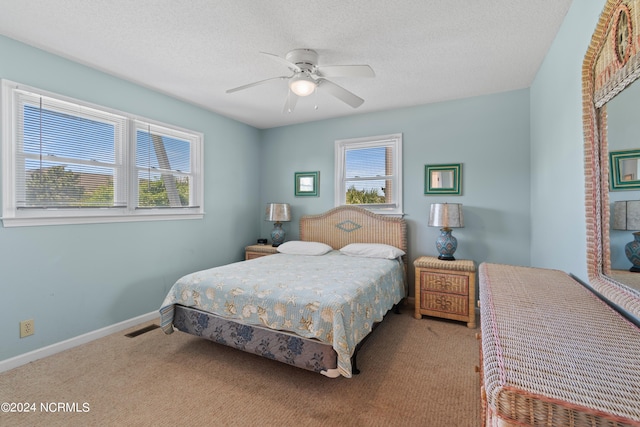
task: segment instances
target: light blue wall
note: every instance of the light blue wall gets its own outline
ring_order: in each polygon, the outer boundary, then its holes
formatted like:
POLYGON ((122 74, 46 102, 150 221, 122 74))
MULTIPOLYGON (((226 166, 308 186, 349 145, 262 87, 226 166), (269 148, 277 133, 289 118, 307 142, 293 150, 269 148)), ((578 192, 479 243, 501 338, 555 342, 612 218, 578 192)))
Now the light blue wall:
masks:
POLYGON ((531 96, 531 262, 534 266, 560 269, 574 274, 584 280, 588 279, 586 265, 586 241, 584 167, 582 115, 582 62, 606 0, 573 1, 573 3, 530 90, 531 96))
POLYGON ((259 130, 234 121, 0 36, 0 77, 201 132, 205 134, 205 220, 196 220, 84 225, 0 228, 0 360, 20 354, 156 310, 160 305, 169 287, 184 273, 243 259, 243 246, 253 242, 260 225, 256 218, 260 209, 259 181, 260 175, 259 148, 259 130), (35 335, 19 340, 19 320, 35 319, 35 335))
POLYGON ((242 259, 242 246, 269 235, 272 224, 262 219, 266 202, 286 202, 292 205, 293 221, 284 225, 290 239, 298 238, 298 220, 302 215, 322 212, 333 207, 334 140, 402 132, 404 136, 404 209, 409 226, 409 260, 422 255, 434 255, 438 230, 426 226, 430 202, 459 202, 464 204, 465 228, 453 231, 459 241, 457 258, 562 269, 586 279, 586 267, 581 82, 582 60, 605 0, 575 1, 531 89, 259 131, 201 109, 4 38, 0 38, 0 77, 203 132, 205 136, 206 219, 188 221, 15 228, 0 228, 0 286, 3 308, 0 313, 0 360, 158 309, 169 286, 185 272, 242 259), (463 163, 462 196, 427 196, 423 195, 424 164, 463 163), (320 197, 294 198, 293 179, 295 171, 320 171, 320 197), (18 340, 18 321, 34 317, 36 336, 18 340))
MULTIPOLYGON (((457 258, 524 265, 530 264, 529 90, 521 90, 461 100, 315 122, 266 130, 262 132, 264 169, 261 189, 262 203, 283 202, 291 204, 293 221, 284 225, 289 240, 298 238, 298 221, 301 215, 319 213, 334 207, 334 140, 402 132, 403 136, 404 213, 409 227, 409 256, 411 262, 420 255, 438 255, 434 244, 440 230, 427 226, 429 205, 435 202, 463 203, 465 228, 453 230, 458 242, 457 258), (462 163, 462 196, 424 196, 424 165, 441 163, 462 163), (295 171, 320 171, 320 197, 294 197, 294 175, 295 171)), ((273 223, 263 222, 261 236, 268 236, 273 223)))

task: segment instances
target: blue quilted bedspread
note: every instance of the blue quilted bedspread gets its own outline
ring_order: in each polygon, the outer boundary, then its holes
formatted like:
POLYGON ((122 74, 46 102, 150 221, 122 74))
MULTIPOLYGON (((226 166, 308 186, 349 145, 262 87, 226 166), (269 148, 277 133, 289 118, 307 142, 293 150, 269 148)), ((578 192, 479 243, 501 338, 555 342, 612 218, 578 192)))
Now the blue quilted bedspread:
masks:
POLYGON ((161 326, 166 333, 172 333, 173 309, 175 304, 192 307, 249 325, 258 325, 277 330, 287 331, 332 345, 338 356, 338 368, 342 376, 351 377, 351 358, 357 344, 371 331, 373 323, 381 321, 386 312, 406 296, 403 266, 400 260, 355 257, 344 255, 337 251, 332 251, 325 255, 312 256, 277 254, 231 264, 197 272, 184 276, 172 286, 161 307, 161 326))

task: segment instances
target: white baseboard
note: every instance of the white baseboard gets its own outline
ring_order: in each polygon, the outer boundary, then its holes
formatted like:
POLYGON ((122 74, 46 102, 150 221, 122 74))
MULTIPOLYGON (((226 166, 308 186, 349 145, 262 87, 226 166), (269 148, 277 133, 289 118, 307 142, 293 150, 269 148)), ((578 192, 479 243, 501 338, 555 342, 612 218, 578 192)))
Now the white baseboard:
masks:
POLYGON ((63 351, 129 328, 144 322, 150 321, 159 318, 159 312, 155 311, 130 319, 93 331, 26 353, 1 361, 0 362, 0 372, 4 372, 31 362, 63 351))

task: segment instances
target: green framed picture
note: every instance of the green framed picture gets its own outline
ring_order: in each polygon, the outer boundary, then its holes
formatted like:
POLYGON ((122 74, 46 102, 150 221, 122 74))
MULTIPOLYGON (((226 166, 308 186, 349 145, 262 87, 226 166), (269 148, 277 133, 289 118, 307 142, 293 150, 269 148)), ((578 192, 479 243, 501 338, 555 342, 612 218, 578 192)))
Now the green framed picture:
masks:
POLYGON ((640 150, 626 150, 622 151, 613 151, 609 153, 610 165, 610 187, 612 191, 629 190, 635 190, 640 189, 640 150))
POLYGON ((461 186, 462 164, 437 164, 435 165, 425 165, 425 185, 424 194, 433 195, 438 194, 461 195, 461 186))
POLYGON ((296 197, 311 196, 316 198, 319 194, 319 171, 313 172, 295 172, 294 176, 295 194, 296 197))

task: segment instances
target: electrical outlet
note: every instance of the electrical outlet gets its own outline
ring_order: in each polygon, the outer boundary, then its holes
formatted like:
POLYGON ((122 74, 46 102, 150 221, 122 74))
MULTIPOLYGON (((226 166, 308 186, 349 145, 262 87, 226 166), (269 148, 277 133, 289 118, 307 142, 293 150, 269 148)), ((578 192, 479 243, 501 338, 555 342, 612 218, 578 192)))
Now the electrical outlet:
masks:
POLYGON ((23 338, 34 334, 34 321, 35 320, 31 319, 29 320, 21 321, 20 324, 20 338, 23 338))

